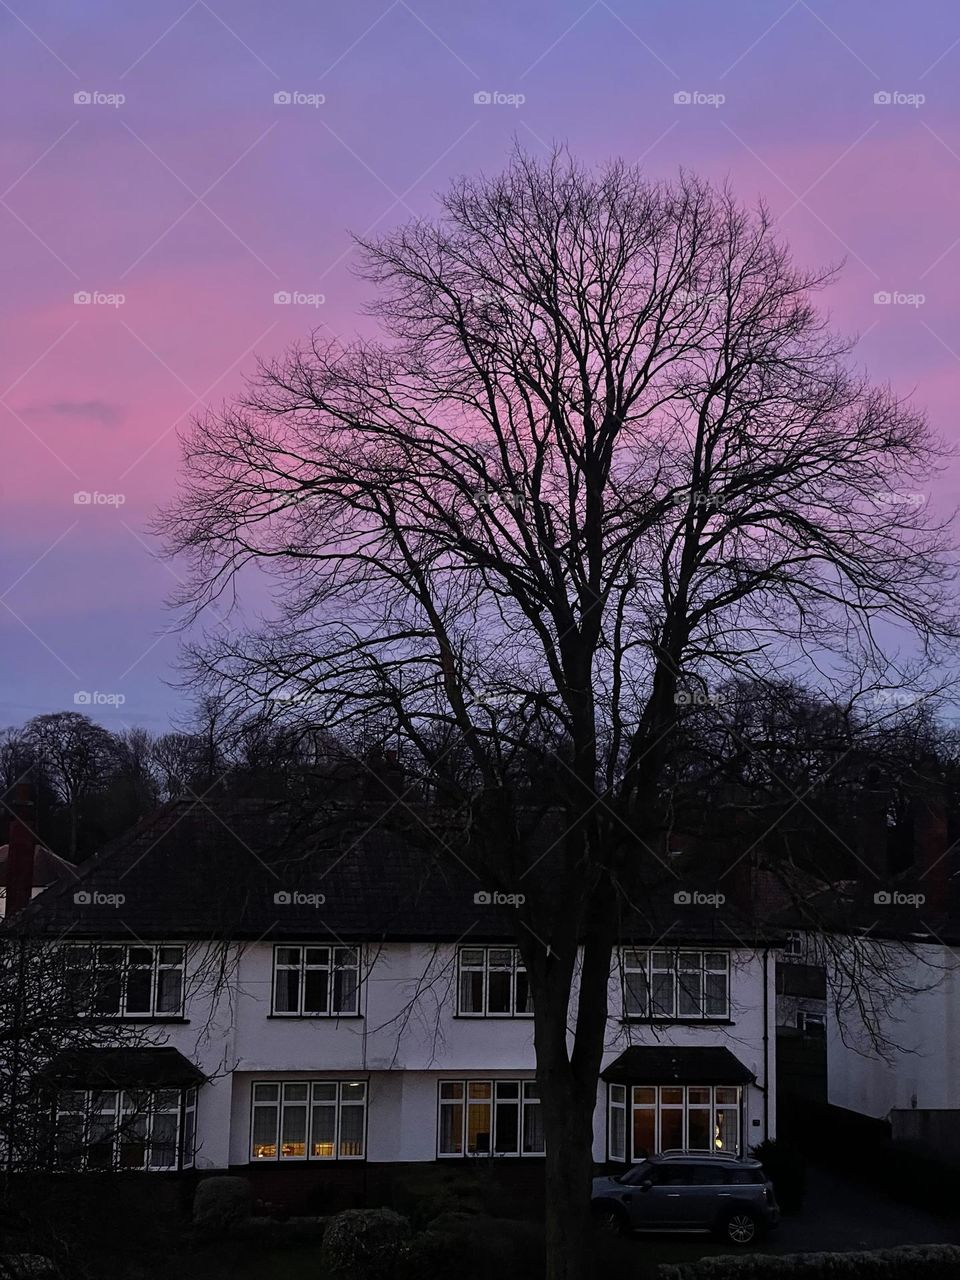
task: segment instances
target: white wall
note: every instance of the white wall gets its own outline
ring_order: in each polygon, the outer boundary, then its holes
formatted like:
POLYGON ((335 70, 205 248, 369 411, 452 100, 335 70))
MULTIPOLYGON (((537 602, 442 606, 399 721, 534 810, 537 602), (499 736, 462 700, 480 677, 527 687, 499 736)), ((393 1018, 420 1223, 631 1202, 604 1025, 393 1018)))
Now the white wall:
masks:
MULTIPOLYGON (((212 1078, 198 1098, 199 1166, 217 1169, 248 1161, 251 1081, 256 1078, 320 1078, 354 1073, 369 1080, 368 1159, 372 1161, 436 1159, 437 1079, 456 1074, 532 1077, 536 1067, 532 1018, 460 1018, 455 1015, 455 947, 397 943, 367 950, 364 960, 370 967, 361 985, 360 1018, 271 1018, 273 945, 263 943, 229 948, 225 976, 215 983, 208 975, 211 957, 192 953, 188 1022, 163 1027, 162 1041, 177 1048, 212 1078)), ((764 1137, 763 970, 762 953, 741 949, 731 952, 731 1026, 668 1025, 660 1028, 620 1022, 620 974, 612 973, 609 994, 611 1014, 602 1066, 609 1065, 629 1044, 724 1045, 756 1075, 758 1087, 747 1088, 744 1145, 753 1145, 764 1137)), ((769 1102, 768 1133, 774 1136, 775 1096, 774 956, 771 952, 767 976, 769 1102)), ((595 1159, 606 1158, 606 1087, 600 1083, 595 1128, 595 1159)))

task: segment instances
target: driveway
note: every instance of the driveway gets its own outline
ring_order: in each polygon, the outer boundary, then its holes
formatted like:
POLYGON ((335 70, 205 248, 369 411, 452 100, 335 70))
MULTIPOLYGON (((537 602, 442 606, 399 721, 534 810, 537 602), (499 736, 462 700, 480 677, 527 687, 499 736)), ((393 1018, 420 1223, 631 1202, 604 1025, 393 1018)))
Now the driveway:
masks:
MULTIPOLYGON (((776 1231, 758 1245, 754 1251, 774 1254, 827 1251, 849 1251, 890 1247, 903 1244, 938 1243, 960 1243, 960 1219, 943 1218, 902 1203, 824 1169, 809 1168, 803 1209, 797 1214, 785 1216, 776 1231)), ((638 1280, 653 1280, 659 1263, 680 1263, 733 1252, 731 1248, 704 1236, 682 1236, 636 1235, 629 1238, 603 1242, 610 1245, 609 1263, 638 1280)))

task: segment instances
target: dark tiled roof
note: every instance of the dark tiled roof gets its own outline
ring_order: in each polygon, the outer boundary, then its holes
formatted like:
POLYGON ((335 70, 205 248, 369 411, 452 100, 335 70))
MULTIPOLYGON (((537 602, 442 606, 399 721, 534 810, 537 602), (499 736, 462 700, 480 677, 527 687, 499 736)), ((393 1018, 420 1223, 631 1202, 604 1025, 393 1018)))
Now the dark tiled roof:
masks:
POLYGON ((195 1085, 205 1082, 204 1074, 177 1050, 169 1047, 150 1048, 88 1048, 64 1051, 40 1074, 45 1082, 61 1086, 85 1087, 148 1088, 169 1088, 195 1085))
POLYGON ((754 1082, 755 1076, 730 1050, 723 1046, 679 1047, 658 1045, 654 1046, 630 1046, 601 1073, 605 1081, 617 1083, 660 1085, 680 1084, 689 1085, 734 1085, 754 1082))
MULTIPOLYGON (((385 825, 383 808, 359 811, 333 807, 302 813, 284 801, 179 801, 169 804, 77 869, 78 880, 48 888, 5 927, 11 931, 73 937, 122 936, 126 939, 300 939, 310 937, 410 940, 500 940, 514 936, 515 908, 475 902, 476 894, 492 887, 466 865, 468 855, 463 848, 435 855, 385 825)), ((673 945, 702 942, 724 947, 753 945, 759 935, 729 904, 723 910, 674 900, 674 883, 660 895, 647 895, 622 923, 621 939, 673 945)), ((766 931, 765 942, 779 941, 782 933, 766 931)))

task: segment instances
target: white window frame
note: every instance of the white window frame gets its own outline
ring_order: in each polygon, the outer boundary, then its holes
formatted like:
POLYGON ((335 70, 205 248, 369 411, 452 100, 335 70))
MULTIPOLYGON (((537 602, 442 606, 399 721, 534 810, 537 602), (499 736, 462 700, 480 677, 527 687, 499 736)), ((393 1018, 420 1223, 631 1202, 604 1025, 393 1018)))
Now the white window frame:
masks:
POLYGON ((689 1150, 689 1120, 691 1111, 700 1112, 709 1111, 708 1131, 711 1136, 712 1147, 699 1149, 705 1154, 718 1150, 738 1156, 743 1148, 743 1090, 741 1085, 623 1085, 610 1082, 607 1089, 608 1131, 608 1157, 610 1161, 637 1163, 646 1157, 634 1147, 634 1110, 652 1111, 654 1116, 654 1145, 652 1154, 662 1151, 662 1120, 664 1111, 682 1112, 682 1139, 677 1149, 689 1150), (736 1144, 732 1147, 717 1147, 718 1121, 721 1116, 729 1120, 736 1115, 736 1144), (625 1138, 623 1155, 615 1155, 612 1137, 614 1112, 625 1112, 625 1138), (709 1090, 709 1104, 690 1100, 690 1090, 698 1091, 709 1090), (683 1096, 681 1102, 663 1101, 664 1090, 673 1091, 681 1089, 683 1096), (637 1090, 654 1091, 653 1102, 640 1102, 637 1098, 637 1090))
MULTIPOLYGON (((545 1150, 524 1150, 528 1111, 539 1110, 541 1105, 537 1083, 533 1077, 501 1079, 460 1078, 439 1080, 437 1088, 437 1111, 436 1150, 438 1159, 455 1159, 491 1157, 506 1158, 542 1158, 545 1150), (469 1111, 471 1106, 478 1107, 486 1106, 489 1112, 489 1151, 468 1151, 469 1111), (516 1149, 505 1151, 497 1150, 498 1106, 517 1108, 516 1149), (441 1150, 442 1118, 444 1108, 460 1110, 459 1125, 460 1151, 441 1150), (489 1098, 471 1097, 471 1085, 475 1094, 484 1089, 489 1090, 489 1098), (445 1090, 459 1090, 459 1097, 454 1097, 450 1092, 445 1096, 445 1090), (507 1089, 516 1089, 516 1097, 507 1097, 507 1089)), ((539 1128, 542 1136, 542 1111, 539 1115, 539 1128)))
POLYGON ((662 948, 625 948, 621 951, 622 1001, 623 1017, 628 1020, 646 1021, 693 1022, 727 1021, 730 1017, 730 952, 719 948, 662 948), (680 1011, 683 994, 682 974, 697 974, 699 989, 699 1012, 680 1011), (723 978, 724 999, 722 1012, 707 1011, 707 988, 709 978, 723 978), (653 1009, 654 987, 657 979, 668 975, 670 979, 670 1007, 653 1009), (637 1001, 638 1008, 630 1008, 631 1000, 637 1001))
POLYGON ((784 959, 795 960, 804 958, 806 954, 806 939, 804 934, 797 930, 789 930, 781 954, 784 959))
POLYGON ((58 1167, 86 1172, 173 1172, 193 1166, 195 1155, 196 1087, 173 1086, 168 1088, 134 1089, 64 1089, 58 1092, 55 1104, 56 1131, 65 1116, 83 1117, 76 1161, 60 1166, 59 1149, 54 1160, 58 1167), (160 1163, 155 1159, 154 1126, 158 1116, 176 1116, 172 1163, 160 1163), (123 1158, 131 1144, 125 1140, 133 1125, 142 1123, 144 1155, 140 1165, 125 1162, 123 1158), (90 1151, 94 1144, 94 1125, 103 1125, 105 1116, 107 1128, 99 1137, 99 1143, 109 1142, 111 1149, 110 1164, 90 1166, 90 1151), (64 1105, 64 1099, 77 1096, 82 1100, 79 1105, 64 1105))
POLYGON ((457 1016, 467 1018, 533 1018, 533 1012, 528 979, 527 984, 527 1003, 531 1008, 518 1009, 518 980, 521 974, 527 979, 527 972, 518 948, 514 946, 465 945, 458 947, 457 962, 456 1001, 457 1016), (509 973, 509 1008, 505 1011, 490 1011, 490 973, 509 973), (481 1006, 479 1010, 465 1009, 463 995, 463 975, 472 974, 482 974, 482 987, 481 1006), (492 962, 491 957, 497 953, 509 954, 509 960, 492 962), (467 960, 469 956, 483 953, 480 960, 467 960))
POLYGON ((359 946, 316 944, 285 943, 274 945, 271 993, 271 1014, 275 1017, 310 1018, 334 1018, 359 1016, 361 958, 359 946), (309 1010, 305 1008, 307 974, 311 972, 323 972, 327 973, 326 988, 326 1005, 324 1009, 309 1010), (280 973, 297 973, 297 1008, 288 1010, 278 1008, 278 978, 280 973), (352 973, 354 977, 352 1000, 349 1007, 335 1008, 336 979, 338 973, 352 973), (282 952, 299 952, 299 959, 295 962, 281 960, 282 952), (326 963, 311 957, 309 953, 327 953, 326 963))
POLYGON ((817 1011, 801 1010, 797 1012, 797 1026, 799 1031, 804 1034, 815 1034, 819 1037, 824 1037, 826 1033, 826 1014, 817 1011), (816 1032, 810 1031, 811 1027, 816 1028, 816 1032))
POLYGON ((81 1011, 87 1017, 144 1020, 180 1019, 184 1012, 186 977, 186 945, 178 943, 98 942, 94 943, 69 943, 66 947, 67 968, 73 973, 79 974, 84 981, 80 989, 81 998, 90 1000, 81 1011), (128 1007, 132 974, 143 972, 148 967, 150 974, 149 1009, 132 1009, 128 1007), (118 1009, 104 1010, 95 1008, 98 985, 115 971, 119 982, 118 1009), (179 973, 179 993, 176 1008, 159 1009, 161 974, 179 973), (115 966, 103 964, 102 957, 105 951, 122 952, 120 962, 115 966), (132 953, 148 951, 152 954, 148 965, 131 958, 132 953), (164 958, 164 953, 177 952, 177 959, 164 958))
POLYGON ((351 1078, 338 1079, 260 1080, 252 1082, 251 1093, 248 1157, 250 1164, 346 1161, 362 1161, 366 1159, 369 1088, 368 1081, 351 1078), (283 1150, 284 1118, 285 1112, 300 1107, 306 1107, 304 1154, 285 1154, 283 1150), (334 1111, 333 1138, 329 1154, 314 1154, 316 1113, 320 1109, 334 1111), (276 1112, 273 1128, 273 1142, 259 1144, 265 1147, 273 1147, 275 1154, 257 1154, 255 1139, 255 1118, 258 1110, 267 1111, 272 1109, 276 1112), (343 1131, 344 1113, 361 1111, 360 1152, 346 1152, 342 1149, 347 1143, 343 1131), (269 1099, 257 1091, 277 1090, 276 1099, 269 1099), (306 1097, 302 1100, 294 1092, 306 1088, 306 1097))

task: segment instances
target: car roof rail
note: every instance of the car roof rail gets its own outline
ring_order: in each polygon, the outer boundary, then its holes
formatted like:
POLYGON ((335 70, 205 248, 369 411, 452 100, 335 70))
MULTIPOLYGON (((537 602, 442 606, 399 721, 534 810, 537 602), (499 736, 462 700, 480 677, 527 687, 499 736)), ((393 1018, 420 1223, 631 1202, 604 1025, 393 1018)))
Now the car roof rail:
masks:
POLYGON ((656 1154, 661 1157, 668 1158, 676 1157, 736 1160, 742 1158, 731 1152, 723 1151, 696 1150, 677 1148, 670 1148, 656 1154))

